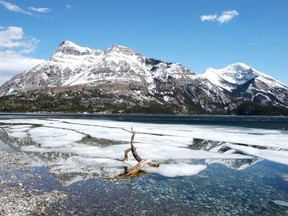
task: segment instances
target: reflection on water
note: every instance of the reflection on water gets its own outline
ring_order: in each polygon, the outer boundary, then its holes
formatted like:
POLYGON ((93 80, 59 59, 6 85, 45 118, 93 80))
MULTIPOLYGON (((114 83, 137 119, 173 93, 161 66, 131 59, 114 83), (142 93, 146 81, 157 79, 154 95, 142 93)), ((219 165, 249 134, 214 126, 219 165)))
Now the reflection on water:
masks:
POLYGON ((67 204, 69 209, 76 215, 184 215, 287 215, 288 208, 280 204, 288 200, 288 189, 287 182, 281 178, 281 174, 288 172, 286 167, 280 172, 271 167, 276 165, 271 162, 260 162, 242 171, 233 170, 219 164, 212 164, 200 174, 196 176, 171 178, 150 174, 140 177, 130 178, 125 181, 120 181, 113 182, 106 180, 88 180, 75 183, 66 188, 71 197, 67 204))
MULTIPOLYGON (((4 142, 24 151, 33 158, 42 162, 53 176, 61 185, 56 186, 70 195, 70 199, 62 206, 51 206, 48 213, 63 212, 67 215, 288 215, 288 171, 286 151, 280 151, 285 148, 288 135, 286 131, 276 130, 251 129, 236 127, 229 127, 173 125, 164 125, 135 123, 136 127, 145 133, 137 134, 135 143, 142 157, 160 161, 162 165, 157 171, 146 168, 138 177, 118 179, 108 178, 115 174, 123 172, 125 166, 132 166, 135 161, 125 162, 119 162, 114 158, 123 158, 124 150, 129 147, 130 135, 124 132, 121 128, 128 126, 126 122, 72 120, 46 119, 19 120, 9 121, 0 119, 0 132, 1 138, 4 142), (281 163, 273 162, 275 154, 281 163)), ((45 187, 55 183, 50 179, 45 187)))
MULTIPOLYGON (((128 162, 121 162, 114 158, 106 158, 110 157, 104 154, 95 158, 91 157, 86 158, 82 156, 76 151, 68 151, 67 147, 51 148, 43 148, 41 143, 37 143, 29 136, 23 139, 19 139, 9 135, 4 129, 0 133, 7 140, 5 141, 12 145, 19 146, 32 158, 36 159, 46 166, 53 175, 55 179, 64 186, 67 186, 79 181, 98 178, 112 178, 116 174, 123 173, 125 169, 132 165, 128 162), (33 150, 28 150, 31 145, 33 150)), ((226 146, 226 142, 201 139, 197 138, 193 138, 192 143, 187 146, 187 148, 198 152, 201 154, 203 151, 210 152, 214 154, 217 153, 216 157, 213 155, 203 156, 202 160, 190 158, 181 158, 173 159, 168 157, 161 160, 161 168, 143 168, 150 173, 154 173, 166 176, 174 177, 179 176, 193 175, 197 174, 206 168, 205 164, 211 164, 215 163, 222 164, 230 168, 239 170, 244 169, 261 160, 258 158, 243 154, 236 150, 230 148, 226 146), (194 169, 194 172, 190 172, 182 174, 184 169, 194 169)), ((85 136, 75 143, 81 146, 78 150, 87 148, 87 146, 98 147, 102 149, 112 146, 124 144, 125 142, 118 140, 112 140, 101 138, 97 138, 89 136, 85 136)), ((255 148, 265 149, 263 146, 257 147, 255 148)), ((131 164, 136 164, 135 159, 131 164)), ((246 146, 248 145, 240 144, 246 146)))

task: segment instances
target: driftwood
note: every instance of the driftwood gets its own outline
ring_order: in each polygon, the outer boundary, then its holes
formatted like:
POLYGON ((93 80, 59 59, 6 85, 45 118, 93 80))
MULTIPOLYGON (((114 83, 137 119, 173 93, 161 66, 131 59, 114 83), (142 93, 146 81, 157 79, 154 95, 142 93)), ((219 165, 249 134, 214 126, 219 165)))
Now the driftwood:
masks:
POLYGON ((129 132, 132 134, 130 143, 131 147, 128 149, 124 151, 124 159, 120 161, 128 161, 130 152, 132 152, 132 154, 135 159, 138 163, 133 167, 129 169, 126 169, 124 173, 118 175, 115 177, 128 176, 132 176, 138 173, 141 169, 141 168, 147 164, 152 167, 159 167, 160 165, 159 163, 155 163, 153 162, 149 159, 142 159, 138 154, 134 145, 134 139, 136 132, 131 127, 131 131, 124 129, 122 129, 129 132))

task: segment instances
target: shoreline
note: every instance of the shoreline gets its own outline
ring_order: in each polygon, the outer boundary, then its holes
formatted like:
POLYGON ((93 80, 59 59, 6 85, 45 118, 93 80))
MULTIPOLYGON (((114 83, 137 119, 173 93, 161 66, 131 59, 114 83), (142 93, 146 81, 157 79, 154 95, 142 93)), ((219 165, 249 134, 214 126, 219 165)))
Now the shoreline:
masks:
MULTIPOLYGON (((14 149, 10 146, 0 140, 0 165, 1 169, 0 174, 0 215, 10 216, 11 215, 15 216, 20 215, 46 215, 50 206, 59 205, 63 204, 68 197, 66 194, 56 189, 49 189, 38 187, 44 184, 47 178, 51 177, 49 173, 39 173, 39 168, 43 170, 47 168, 33 164, 33 160, 29 158, 23 153, 14 149)), ((59 210, 59 215, 62 215, 61 210, 59 210)))

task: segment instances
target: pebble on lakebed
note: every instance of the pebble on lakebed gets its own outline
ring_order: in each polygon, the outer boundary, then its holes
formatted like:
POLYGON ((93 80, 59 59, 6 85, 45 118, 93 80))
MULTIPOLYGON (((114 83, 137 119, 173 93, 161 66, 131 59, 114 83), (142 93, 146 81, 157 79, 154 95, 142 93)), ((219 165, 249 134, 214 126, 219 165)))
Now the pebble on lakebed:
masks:
POLYGON ((25 160, 25 157, 18 152, 17 153, 4 151, 0 147, 0 215, 4 215, 7 216, 11 215, 15 216, 20 215, 47 215, 48 207, 55 204, 61 204, 69 197, 60 191, 54 190, 47 192, 40 191, 35 189, 28 189, 17 175, 17 172, 26 173, 27 176, 31 175, 29 167, 29 162, 25 160))

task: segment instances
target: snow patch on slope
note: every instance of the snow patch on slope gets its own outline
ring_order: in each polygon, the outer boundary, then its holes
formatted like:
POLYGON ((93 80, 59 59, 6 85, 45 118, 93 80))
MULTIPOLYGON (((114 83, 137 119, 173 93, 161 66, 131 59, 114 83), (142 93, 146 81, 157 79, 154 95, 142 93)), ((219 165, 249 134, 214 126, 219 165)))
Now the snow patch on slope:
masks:
POLYGON ((103 54, 103 52, 99 50, 95 50, 88 48, 79 46, 70 41, 63 41, 59 46, 55 53, 52 55, 49 61, 54 63, 59 64, 65 67, 68 67, 72 69, 83 66, 86 67, 91 65, 97 61, 103 54))
POLYGON ((236 63, 231 65, 230 65, 222 69, 220 69, 208 68, 202 76, 201 74, 202 77, 207 79, 212 83, 220 87, 229 91, 232 91, 236 87, 243 84, 252 79, 258 76, 254 69, 243 63, 236 63))
POLYGON ((221 69, 208 68, 205 72, 205 73, 199 76, 207 79, 212 83, 217 86, 221 88, 231 92, 236 88, 239 86, 244 84, 253 79, 261 83, 263 83, 271 88, 287 88, 284 84, 274 79, 274 78, 252 68, 246 64, 242 63, 235 63, 221 69))

